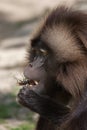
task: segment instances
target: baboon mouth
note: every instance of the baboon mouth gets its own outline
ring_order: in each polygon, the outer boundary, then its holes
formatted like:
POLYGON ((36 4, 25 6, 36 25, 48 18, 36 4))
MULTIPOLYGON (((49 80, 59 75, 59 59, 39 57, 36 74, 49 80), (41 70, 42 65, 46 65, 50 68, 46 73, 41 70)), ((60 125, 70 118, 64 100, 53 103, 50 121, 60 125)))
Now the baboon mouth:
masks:
POLYGON ((35 86, 39 84, 39 81, 35 80, 24 79, 24 80, 19 81, 18 83, 20 86, 24 85, 32 87, 33 86, 35 86))
POLYGON ((40 83, 38 81, 34 80, 30 80, 28 84, 30 84, 28 85, 32 87, 34 85, 38 85, 40 83))

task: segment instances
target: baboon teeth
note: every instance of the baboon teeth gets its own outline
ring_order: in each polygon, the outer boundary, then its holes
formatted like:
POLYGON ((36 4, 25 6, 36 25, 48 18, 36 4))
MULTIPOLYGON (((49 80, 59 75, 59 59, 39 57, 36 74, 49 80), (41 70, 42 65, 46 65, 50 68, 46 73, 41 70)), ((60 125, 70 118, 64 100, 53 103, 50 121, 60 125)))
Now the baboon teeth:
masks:
POLYGON ((31 84, 28 86, 32 87, 34 85, 31 84))
POLYGON ((38 85, 38 81, 34 81, 36 85, 38 85))
POLYGON ((30 80, 29 82, 29 86, 32 87, 34 85, 38 85, 38 81, 34 80, 30 80))

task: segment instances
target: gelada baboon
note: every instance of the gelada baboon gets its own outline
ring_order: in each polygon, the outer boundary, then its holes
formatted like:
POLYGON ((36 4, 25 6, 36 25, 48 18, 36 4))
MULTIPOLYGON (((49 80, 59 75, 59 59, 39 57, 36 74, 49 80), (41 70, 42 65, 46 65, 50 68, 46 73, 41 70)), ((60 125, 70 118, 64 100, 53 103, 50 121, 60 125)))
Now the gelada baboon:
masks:
POLYGON ((28 61, 29 61, 24 71, 25 80, 18 84, 24 85, 23 86, 23 88, 19 91, 18 95, 18 99, 19 103, 20 103, 26 107, 39 114, 40 116, 39 121, 38 121, 36 130, 87 130, 87 74, 87 13, 79 10, 75 10, 71 8, 68 8, 64 6, 60 6, 55 9, 47 16, 46 17, 43 23, 31 39, 30 46, 31 46, 29 50, 28 51, 28 61))

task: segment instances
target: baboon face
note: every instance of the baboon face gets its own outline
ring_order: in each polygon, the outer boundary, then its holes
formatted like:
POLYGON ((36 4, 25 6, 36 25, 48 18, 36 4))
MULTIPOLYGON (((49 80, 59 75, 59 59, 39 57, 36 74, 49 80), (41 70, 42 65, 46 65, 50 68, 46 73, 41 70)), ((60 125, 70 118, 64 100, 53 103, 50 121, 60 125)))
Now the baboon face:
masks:
POLYGON ((39 39, 38 40, 34 39, 36 40, 32 40, 31 43, 30 51, 29 62, 28 66, 25 68, 24 73, 25 79, 26 77, 29 81, 29 85, 33 87, 31 88, 36 88, 41 90, 41 88, 44 88, 46 86, 51 88, 51 85, 53 88, 53 85, 57 82, 55 81, 54 81, 56 77, 57 60, 56 62, 55 57, 55 56, 51 50, 43 41, 39 39))

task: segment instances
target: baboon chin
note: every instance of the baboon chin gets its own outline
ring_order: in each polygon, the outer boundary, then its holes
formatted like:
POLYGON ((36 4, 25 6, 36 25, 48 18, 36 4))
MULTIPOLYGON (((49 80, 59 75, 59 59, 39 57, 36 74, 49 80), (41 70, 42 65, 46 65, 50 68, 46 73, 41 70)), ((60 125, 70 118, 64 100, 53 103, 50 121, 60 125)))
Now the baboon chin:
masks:
POLYGON ((30 47, 28 50, 28 63, 24 70, 24 72, 25 80, 21 81, 22 82, 18 83, 24 87, 19 91, 17 98, 18 97, 19 104, 20 103, 26 107, 39 114, 41 116, 40 117, 37 124, 36 130, 87 130, 87 84, 86 86, 87 78, 87 13, 79 10, 75 10, 72 8, 68 8, 64 6, 60 6, 55 9, 49 13, 49 15, 45 18, 43 23, 32 37, 30 43, 30 47))

